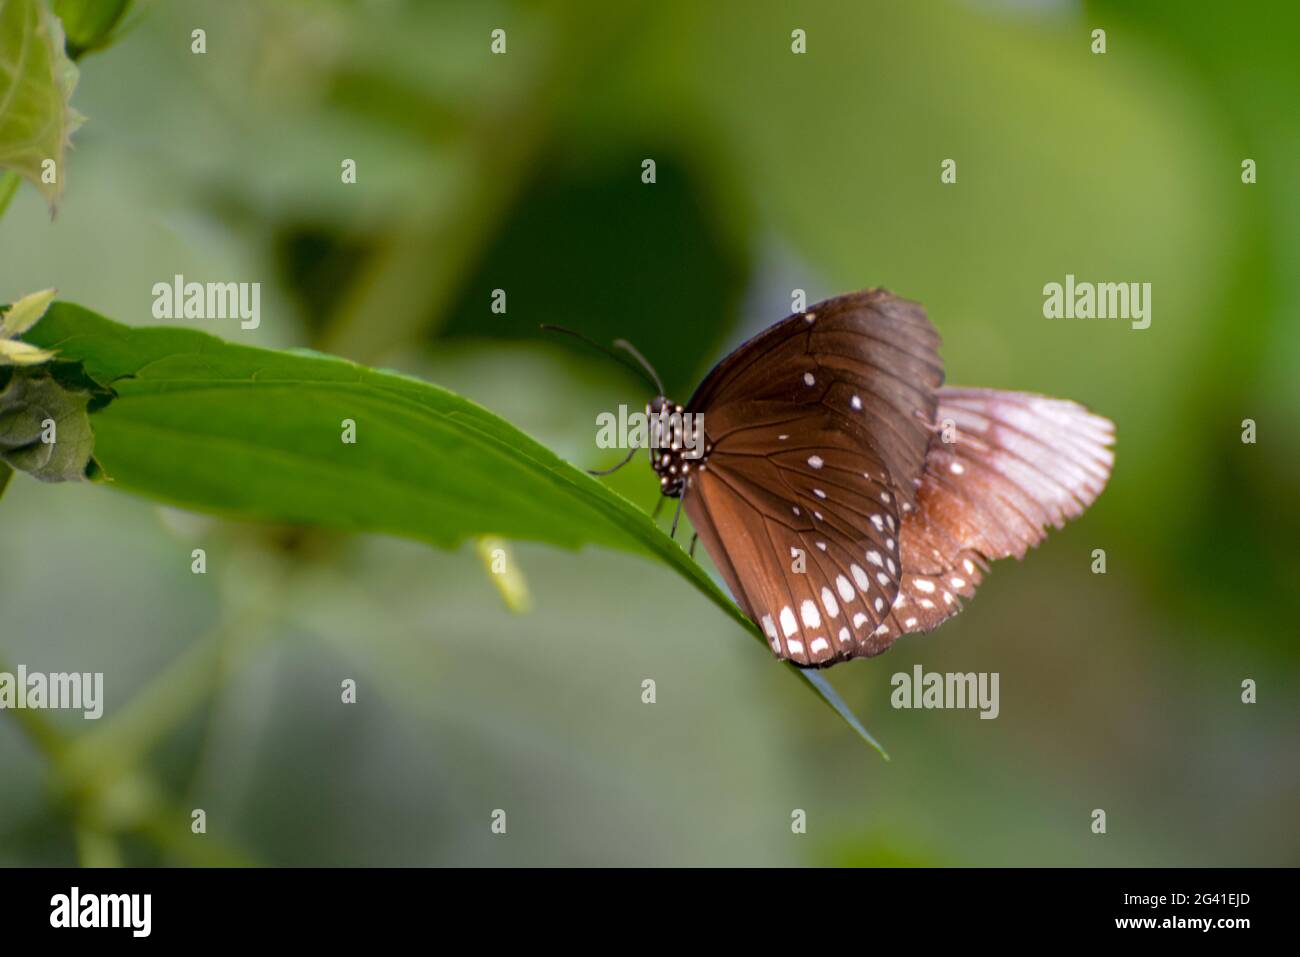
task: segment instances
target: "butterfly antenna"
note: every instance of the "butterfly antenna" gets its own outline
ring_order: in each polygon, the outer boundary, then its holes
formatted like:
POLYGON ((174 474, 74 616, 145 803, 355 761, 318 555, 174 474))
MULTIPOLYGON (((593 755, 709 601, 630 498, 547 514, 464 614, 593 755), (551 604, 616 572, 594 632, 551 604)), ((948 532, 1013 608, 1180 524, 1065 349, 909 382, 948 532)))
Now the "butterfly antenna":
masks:
MULTIPOLYGON (((603 353, 636 373, 658 389, 657 395, 663 395, 662 384, 642 356, 629 346, 628 347, 640 362, 640 366, 631 361, 625 356, 595 341, 583 334, 565 327, 552 324, 542 324, 539 328, 543 331, 561 333, 578 339, 593 348, 603 353)), ((624 340, 618 340, 617 345, 624 342, 624 340)))
POLYGON ((628 341, 620 338, 614 341, 613 346, 623 349, 632 355, 648 373, 658 390, 657 395, 666 395, 662 382, 656 371, 646 358, 628 341))

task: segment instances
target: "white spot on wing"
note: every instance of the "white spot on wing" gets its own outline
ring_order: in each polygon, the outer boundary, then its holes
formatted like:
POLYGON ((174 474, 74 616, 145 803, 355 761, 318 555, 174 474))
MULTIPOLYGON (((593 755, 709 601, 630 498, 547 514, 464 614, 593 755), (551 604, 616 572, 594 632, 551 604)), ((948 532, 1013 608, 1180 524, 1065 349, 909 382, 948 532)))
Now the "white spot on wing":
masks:
POLYGON ((794 614, 789 606, 784 606, 780 613, 780 621, 785 637, 788 638, 796 632, 798 627, 794 614))
POLYGON ((820 614, 815 603, 811 600, 805 599, 801 605, 801 615, 804 625, 809 628, 816 628, 820 626, 821 622, 820 614))
POLYGON ((836 586, 839 592, 841 599, 846 603, 854 600, 855 594, 847 578, 841 574, 836 577, 836 586))
POLYGON ((820 469, 824 466, 824 461, 819 455, 813 455, 808 458, 807 463, 814 469, 820 469))
POLYGON ((821 599, 824 606, 829 617, 834 618, 838 616, 839 607, 833 594, 829 588, 824 586, 821 591, 821 599))

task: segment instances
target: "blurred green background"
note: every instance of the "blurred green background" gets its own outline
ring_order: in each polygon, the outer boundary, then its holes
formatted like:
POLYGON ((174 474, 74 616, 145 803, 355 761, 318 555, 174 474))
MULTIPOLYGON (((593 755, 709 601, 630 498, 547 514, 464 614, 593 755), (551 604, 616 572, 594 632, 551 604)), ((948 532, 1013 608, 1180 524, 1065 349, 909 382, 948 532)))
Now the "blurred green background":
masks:
MULTIPOLYGON (((451 554, 404 542, 230 524, 163 509, 102 486, 44 486, 18 475, 0 503, 0 667, 106 672, 106 716, 96 725, 69 714, 0 713, 0 863, 527 864, 1279 865, 1300 863, 1297 611, 1300 461, 1300 128, 1299 13, 1295 5, 1158 2, 695 3, 209 2, 134 4, 114 42, 84 58, 73 104, 83 113, 57 218, 25 184, 0 222, 0 302, 46 286, 123 323, 150 325, 151 285, 172 278, 262 282, 262 328, 203 324, 219 334, 266 346, 310 346, 414 373, 473 398, 583 466, 613 464, 594 444, 596 412, 646 401, 644 385, 604 360, 537 334, 543 321, 634 341, 682 401, 721 353, 788 312, 794 287, 816 299, 877 284, 923 303, 943 336, 949 382, 1045 392, 1080 400, 1118 423, 1116 473, 1098 504, 1023 563, 1001 562, 962 616, 875 659, 836 667, 828 676, 894 757, 887 765, 720 612, 666 567, 622 554, 513 546, 534 603, 526 615, 508 611, 471 543, 451 554), (889 677, 918 662, 928 670, 1001 672, 1001 715, 891 709, 889 677), (1043 319, 1042 286, 1064 278, 1152 283, 1152 325, 1043 319), (189 573, 194 540, 207 544, 209 574, 189 573), (208 834, 190 834, 189 808, 207 811, 208 834), (358 680, 358 704, 340 704, 339 682, 358 680), (492 29, 507 30, 507 55, 488 52, 492 29), (1107 810, 1108 834, 1090 833, 1091 809, 1107 810), (1092 549, 1107 550, 1108 574, 1090 574, 1092 549), (489 311, 492 289, 508 291, 507 315, 489 311), (357 160, 358 183, 340 184, 342 159, 357 160), (957 159, 958 183, 939 183, 943 159, 957 159), (1244 678, 1259 682, 1258 704, 1240 703, 1244 678), (508 811, 508 835, 489 831, 495 808, 508 811), (808 812, 808 834, 791 834, 793 808, 808 812), (192 29, 207 30, 207 54, 190 53, 192 29), (1258 444, 1241 443, 1242 419, 1257 420, 1258 444), (1241 183, 1242 159, 1257 161, 1258 184, 1241 183), (657 704, 641 704, 642 679, 657 681, 657 704), (794 28, 807 31, 807 54, 790 52, 794 28), (1107 30, 1107 53, 1089 51, 1095 28, 1107 30), (641 183, 643 159, 657 161, 657 183, 641 183)), ((650 509, 657 484, 640 459, 608 481, 650 509)))

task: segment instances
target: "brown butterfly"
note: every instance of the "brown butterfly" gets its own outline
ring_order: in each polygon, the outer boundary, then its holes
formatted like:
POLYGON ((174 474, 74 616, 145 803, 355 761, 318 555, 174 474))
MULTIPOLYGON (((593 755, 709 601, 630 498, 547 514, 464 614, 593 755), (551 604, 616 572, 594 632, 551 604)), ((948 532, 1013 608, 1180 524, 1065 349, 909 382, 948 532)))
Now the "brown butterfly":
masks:
POLYGON ((1023 556, 1047 531, 1082 513, 1104 489, 1112 464, 1113 423, 1069 401, 1000 390, 945 388, 938 335, 920 306, 879 288, 827 300, 781 321, 745 343, 716 365, 683 407, 659 395, 646 407, 651 416, 702 416, 703 446, 687 449, 682 428, 669 425, 650 457, 664 496, 678 499, 740 606, 763 630, 776 656, 807 667, 882 653, 902 634, 929 631, 962 609, 993 559, 1023 556))

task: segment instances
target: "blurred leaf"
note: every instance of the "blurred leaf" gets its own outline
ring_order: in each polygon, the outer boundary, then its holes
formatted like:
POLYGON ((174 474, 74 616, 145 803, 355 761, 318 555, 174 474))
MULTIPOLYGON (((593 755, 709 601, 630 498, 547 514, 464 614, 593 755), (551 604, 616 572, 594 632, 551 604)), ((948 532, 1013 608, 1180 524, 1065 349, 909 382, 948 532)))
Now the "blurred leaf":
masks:
POLYGON ((600 342, 626 337, 647 354, 672 395, 688 396, 733 325, 749 272, 746 258, 722 227, 715 199, 694 168, 664 147, 640 143, 640 149, 608 157, 598 168, 551 166, 529 185, 502 230, 470 273, 440 335, 461 338, 536 338, 539 324, 550 323, 574 327, 600 342), (657 158, 656 183, 642 183, 640 165, 643 155, 657 158), (490 308, 495 288, 502 288, 508 296, 506 314, 494 314, 490 308))
POLYGON ((13 469, 1 460, 0 462, 0 497, 2 497, 13 475, 13 469))
MULTIPOLYGON (((513 19, 510 57, 494 57, 484 44, 461 43, 428 57, 426 36, 419 35, 420 49, 411 60, 462 64, 466 71, 451 114, 432 110, 428 133, 443 141, 457 125, 465 125, 456 147, 449 144, 431 154, 437 179, 423 183, 387 217, 361 275, 334 303, 334 309, 316 342, 331 351, 358 358, 382 357, 422 336, 431 322, 442 319, 463 291, 467 274, 480 259, 556 134, 556 127, 567 105, 585 100, 602 75, 602 65, 640 37, 646 15, 640 5, 578 3, 551 4, 545 20, 520 15, 513 19), (474 100, 466 102, 463 89, 475 90, 474 100)), ((470 6, 454 30, 476 21, 491 30, 490 6, 470 6)), ((391 50, 407 48, 412 36, 406 29, 403 36, 389 35, 383 59, 396 60, 391 50)), ((444 35, 449 21, 433 7, 410 5, 410 10, 432 10, 437 18, 436 35, 444 35)), ((410 97, 401 97, 401 109, 409 110, 410 97)), ((402 67, 386 65, 387 71, 402 74, 402 67)), ((411 78, 399 77, 399 89, 411 78)), ((370 107, 366 114, 387 113, 370 107)))
POLYGON ((41 346, 58 349, 62 359, 80 362, 87 376, 117 396, 93 414, 97 458, 116 486, 172 504, 243 519, 271 520, 396 535, 450 548, 472 537, 504 536, 573 548, 594 544, 656 557, 677 571, 767 648, 758 630, 694 560, 640 509, 486 410, 450 392, 406 376, 376 370, 310 351, 281 352, 234 345, 194 330, 125 327, 72 304, 55 303, 28 336, 41 346), (355 423, 355 443, 341 440, 348 421, 355 423))
POLYGON ((34 184, 45 196, 52 209, 56 206, 66 180, 64 159, 70 136, 82 119, 68 104, 76 83, 77 69, 65 55, 61 25, 39 0, 0 0, 0 167, 12 168, 34 184), (49 159, 55 162, 55 182, 42 182, 43 164, 49 159))
POLYGON ((279 272, 283 274, 289 290, 298 300, 306 327, 315 334, 323 328, 336 299, 354 282, 369 256, 374 253, 374 245, 363 238, 330 227, 327 223, 295 221, 276 225, 271 238, 274 258, 279 272))
POLYGON ((1230 151, 1222 188, 1235 199, 1232 215, 1220 218, 1214 242, 1233 251, 1230 268, 1212 274, 1219 293, 1204 309, 1216 318, 1215 327, 1198 342, 1199 354, 1180 371, 1184 381, 1215 384, 1176 393, 1183 421, 1198 426, 1179 430, 1200 440, 1196 454, 1177 458, 1204 481, 1200 496, 1190 499, 1155 568, 1164 574, 1168 591, 1182 595, 1182 615, 1202 626, 1190 632, 1209 644, 1240 627, 1241 608, 1253 609, 1254 624, 1238 633, 1233 645, 1280 653, 1273 635, 1287 633, 1300 612, 1300 597, 1291 585, 1300 569, 1294 543, 1300 535, 1300 512, 1293 507, 1294 489, 1300 478, 1300 432, 1293 424, 1300 405, 1300 336, 1296 336, 1294 267, 1300 253, 1300 156, 1296 104, 1300 102, 1300 72, 1296 68, 1296 38, 1300 33, 1300 6, 1274 3, 1266 15, 1244 16, 1231 6, 1203 5, 1194 17, 1176 0, 1153 0, 1140 4, 1092 0, 1090 16, 1143 39, 1189 72, 1187 83, 1216 114, 1216 136, 1230 151), (1241 443, 1239 421, 1247 416, 1264 423, 1288 423, 1255 446, 1241 443), (1236 501, 1233 523, 1223 529, 1203 520, 1209 503, 1236 501), (1247 186, 1240 181, 1240 162, 1247 157, 1258 161, 1259 181, 1247 186), (1221 560, 1208 564, 1201 557, 1212 552, 1221 560))
POLYGON ((112 41, 115 29, 129 8, 132 0, 53 0, 53 10, 62 22, 66 37, 67 54, 74 59, 78 59, 87 52, 106 46, 112 41))
POLYGON ((21 177, 15 172, 11 170, 0 174, 0 216, 2 216, 21 182, 21 177))

